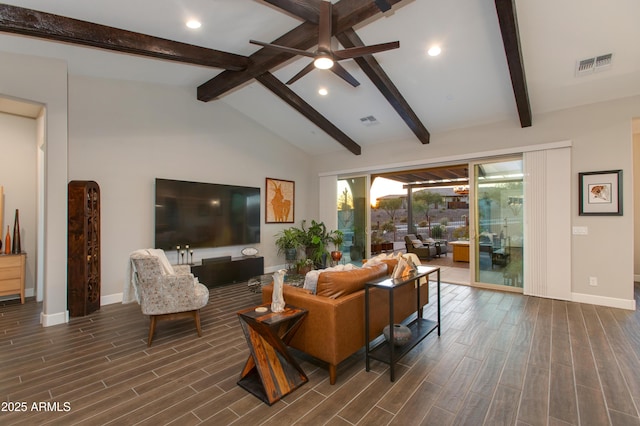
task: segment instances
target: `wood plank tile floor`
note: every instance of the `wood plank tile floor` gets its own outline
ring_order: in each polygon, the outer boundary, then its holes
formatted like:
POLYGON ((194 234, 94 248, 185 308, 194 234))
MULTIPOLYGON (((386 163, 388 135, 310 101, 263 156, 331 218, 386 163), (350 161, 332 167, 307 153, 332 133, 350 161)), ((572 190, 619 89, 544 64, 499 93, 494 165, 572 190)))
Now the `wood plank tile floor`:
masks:
MULTIPOLYGON (((2 402, 0 425, 37 425, 106 424, 128 425, 193 424, 410 425, 640 425, 640 313, 448 284, 442 284, 442 337, 429 336, 400 362, 394 382, 390 382, 387 365, 373 361, 370 373, 365 371, 362 350, 340 365, 337 385, 329 385, 327 369, 297 353, 310 382, 270 407, 235 384, 249 352, 235 312, 259 303, 261 297, 248 291, 244 283, 211 289, 211 300, 202 313, 203 337, 199 338, 191 321, 160 322, 152 348, 147 348, 148 319, 141 314, 138 305, 109 305, 86 317, 73 319, 67 324, 44 328, 39 325, 40 304, 30 299, 25 305, 4 301, 0 306, 0 395, 2 402)), ((434 301, 427 306, 427 316, 434 315, 434 301)), ((635 299, 640 304, 640 287, 635 283, 635 299)))

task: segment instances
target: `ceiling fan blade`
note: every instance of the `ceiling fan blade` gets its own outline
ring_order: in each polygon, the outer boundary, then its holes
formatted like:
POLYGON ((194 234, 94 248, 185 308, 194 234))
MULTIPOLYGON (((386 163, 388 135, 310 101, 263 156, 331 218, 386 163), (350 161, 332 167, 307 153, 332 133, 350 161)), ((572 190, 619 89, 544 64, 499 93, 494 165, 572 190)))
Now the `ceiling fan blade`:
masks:
POLYGON ((332 21, 332 3, 328 1, 322 1, 320 5, 319 21, 318 28, 319 33, 318 42, 318 51, 326 53, 331 52, 332 21))
POLYGON ((314 53, 299 49, 283 46, 267 43, 262 42, 254 40, 250 40, 250 44, 254 44, 268 48, 296 55, 311 57, 315 57, 314 53))
POLYGON ((348 59, 358 57, 364 56, 370 54, 377 53, 398 48, 399 48, 399 41, 394 41, 396 42, 391 42, 367 46, 356 47, 339 50, 333 52, 334 58, 336 60, 348 59))
POLYGON ((335 74, 341 78, 354 87, 356 87, 360 85, 360 83, 343 67, 338 63, 336 62, 330 70, 335 74))
POLYGON ((288 85, 292 84, 313 70, 315 67, 313 62, 311 62, 295 75, 288 81, 285 83, 288 85))

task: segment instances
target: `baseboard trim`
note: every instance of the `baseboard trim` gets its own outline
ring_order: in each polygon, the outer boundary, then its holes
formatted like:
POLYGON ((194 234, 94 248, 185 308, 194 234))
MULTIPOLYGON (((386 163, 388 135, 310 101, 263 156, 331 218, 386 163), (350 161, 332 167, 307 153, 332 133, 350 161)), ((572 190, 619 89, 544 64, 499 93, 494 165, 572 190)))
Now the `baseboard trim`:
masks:
MULTIPOLYGON (((11 294, 13 295, 1 296, 0 297, 0 301, 4 301, 11 300, 20 299, 20 294, 11 294)), ((25 291, 24 297, 27 298, 35 296, 35 293, 33 288, 26 288, 25 291)))
POLYGON ((273 273, 281 269, 287 269, 287 266, 285 265, 275 265, 277 266, 265 267, 264 269, 264 273, 267 274, 273 273))
POLYGON ((635 300, 631 299, 632 300, 614 298, 603 296, 598 296, 586 294, 576 293, 572 293, 572 301, 582 303, 605 306, 610 307, 631 310, 636 310, 636 304, 635 300))
POLYGON ((40 322, 43 327, 47 327, 62 324, 69 322, 69 310, 53 314, 46 314, 43 312, 41 312, 40 322))
POLYGON ((112 304, 121 303, 123 299, 123 293, 118 293, 109 295, 103 296, 101 296, 100 305, 102 306, 112 304))

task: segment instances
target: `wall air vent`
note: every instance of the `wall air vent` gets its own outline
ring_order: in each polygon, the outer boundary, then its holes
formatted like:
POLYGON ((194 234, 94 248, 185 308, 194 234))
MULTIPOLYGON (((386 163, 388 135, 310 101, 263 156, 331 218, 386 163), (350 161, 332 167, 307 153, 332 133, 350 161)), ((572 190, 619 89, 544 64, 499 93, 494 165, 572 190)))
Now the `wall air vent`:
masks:
POLYGON ((375 125, 380 123, 379 122, 375 117, 370 115, 366 117, 360 118, 361 123, 367 127, 375 125))
POLYGON ((578 60, 576 66, 576 76, 581 76, 589 74, 596 72, 603 71, 610 68, 612 63, 612 53, 608 53, 599 56, 578 60))

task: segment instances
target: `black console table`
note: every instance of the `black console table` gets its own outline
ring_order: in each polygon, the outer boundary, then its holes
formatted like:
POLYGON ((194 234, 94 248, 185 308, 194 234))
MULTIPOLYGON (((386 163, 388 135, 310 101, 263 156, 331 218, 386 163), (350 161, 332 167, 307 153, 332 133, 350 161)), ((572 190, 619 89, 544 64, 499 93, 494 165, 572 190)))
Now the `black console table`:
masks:
MULTIPOLYGON (((369 336, 369 292, 371 288, 377 288, 389 292, 389 342, 383 340, 373 345, 367 338, 366 345, 366 371, 370 371, 370 359, 374 359, 390 365, 390 380, 394 382, 394 373, 395 363, 437 328, 438 337, 440 333, 440 268, 419 266, 417 272, 407 277, 396 279, 387 278, 365 284, 365 336, 369 336), (411 330, 412 335, 410 341, 398 347, 392 343, 394 339, 393 333, 394 325, 394 290, 399 287, 419 281, 420 278, 427 277, 426 289, 429 289, 428 278, 433 272, 437 273, 437 321, 424 319, 420 296, 421 285, 416 285, 417 290, 417 304, 416 308, 417 318, 411 320, 413 314, 402 322, 411 330)), ((380 339, 377 337, 374 341, 380 339)))
POLYGON ((199 280, 203 284, 209 288, 213 287, 237 282, 246 281, 250 278, 264 273, 264 258, 260 256, 245 256, 241 257, 213 259, 213 261, 208 261, 204 259, 202 264, 192 266, 191 271, 199 280))

